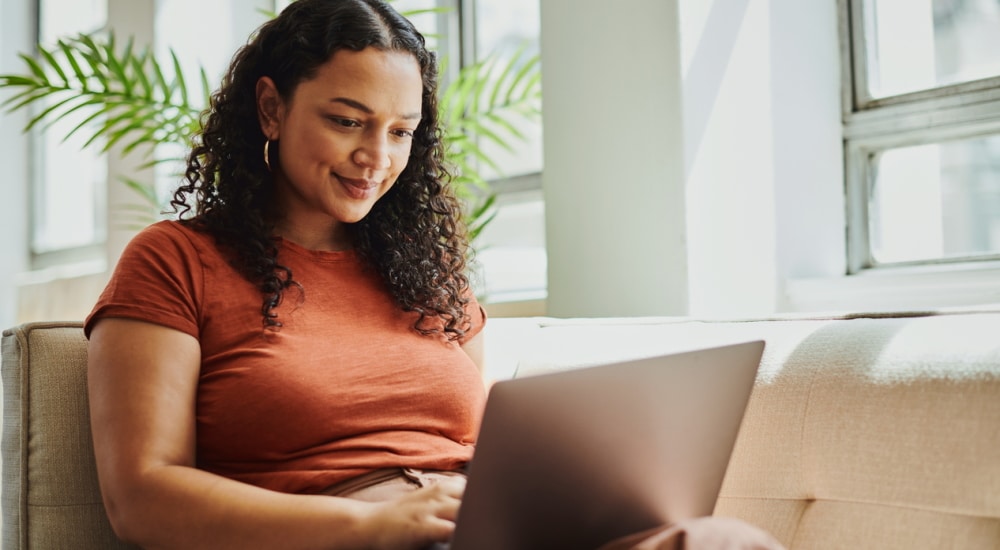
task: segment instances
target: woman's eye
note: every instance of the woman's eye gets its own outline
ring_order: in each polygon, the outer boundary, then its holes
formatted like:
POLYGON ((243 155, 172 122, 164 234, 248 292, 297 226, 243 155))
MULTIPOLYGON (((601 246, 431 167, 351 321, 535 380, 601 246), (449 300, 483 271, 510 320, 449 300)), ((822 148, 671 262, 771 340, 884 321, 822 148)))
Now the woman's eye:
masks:
POLYGON ((356 120, 332 116, 327 118, 336 125, 349 128, 356 127, 360 126, 356 120))
POLYGON ((398 130, 394 130, 393 132, 397 137, 406 138, 413 138, 414 134, 414 130, 404 129, 400 129, 398 130))

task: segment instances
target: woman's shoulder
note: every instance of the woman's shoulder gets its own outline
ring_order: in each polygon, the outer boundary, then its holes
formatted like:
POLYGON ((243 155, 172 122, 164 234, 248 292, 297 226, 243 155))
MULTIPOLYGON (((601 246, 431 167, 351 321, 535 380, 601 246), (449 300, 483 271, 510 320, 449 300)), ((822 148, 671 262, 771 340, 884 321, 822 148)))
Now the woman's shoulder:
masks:
POLYGON ((156 242, 165 242, 179 241, 185 243, 193 244, 205 241, 211 239, 208 235, 196 228, 192 222, 171 219, 154 222, 148 225, 140 230, 134 239, 156 242))
MULTIPOLYGON (((117 261, 113 274, 87 321, 88 332, 96 318, 113 316, 139 319, 171 327, 195 336, 199 334, 200 307, 205 295, 206 256, 203 243, 211 241, 183 222, 171 221, 159 221, 144 227, 130 241, 117 261)), ((208 265, 213 261, 208 257, 208 265)))
POLYGON ((204 254, 215 249, 214 239, 206 232, 199 229, 191 222, 172 220, 160 220, 144 227, 132 238, 129 244, 130 248, 162 253, 168 251, 189 252, 204 254))
POLYGON ((204 272, 227 264, 210 234, 197 228, 191 222, 172 220, 164 220, 150 224, 139 231, 129 242, 118 261, 121 268, 146 269, 142 266, 157 266, 156 269, 169 271, 204 272))

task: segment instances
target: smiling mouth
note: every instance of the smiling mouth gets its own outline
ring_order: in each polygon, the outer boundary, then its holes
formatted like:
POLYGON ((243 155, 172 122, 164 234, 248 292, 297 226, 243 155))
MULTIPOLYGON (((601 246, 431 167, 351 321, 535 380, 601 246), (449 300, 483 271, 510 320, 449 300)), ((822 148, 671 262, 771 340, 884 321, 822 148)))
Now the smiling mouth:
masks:
POLYGON ((336 176, 337 180, 339 181, 350 196, 357 199, 364 199, 370 197, 378 187, 378 181, 370 179, 353 179, 340 176, 336 176))

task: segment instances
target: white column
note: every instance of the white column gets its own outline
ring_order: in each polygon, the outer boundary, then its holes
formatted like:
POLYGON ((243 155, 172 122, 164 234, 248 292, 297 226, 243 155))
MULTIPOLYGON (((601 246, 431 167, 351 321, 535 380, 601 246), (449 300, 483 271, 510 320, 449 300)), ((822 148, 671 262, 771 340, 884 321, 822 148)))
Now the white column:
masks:
POLYGON ((544 187, 548 265, 547 314, 554 316, 614 316, 686 314, 688 290, 680 75, 681 67, 676 0, 621 0, 617 1, 543 0, 541 4, 541 48, 543 71, 544 187))
POLYGON ((729 317, 771 313, 776 302, 775 213, 775 168, 780 152, 775 150, 773 128, 779 106, 772 101, 772 92, 783 84, 772 71, 772 3, 767 0, 717 0, 707 4, 699 0, 680 0, 682 21, 684 73, 685 162, 687 195, 690 290, 689 298, 690 314, 700 317, 729 317))

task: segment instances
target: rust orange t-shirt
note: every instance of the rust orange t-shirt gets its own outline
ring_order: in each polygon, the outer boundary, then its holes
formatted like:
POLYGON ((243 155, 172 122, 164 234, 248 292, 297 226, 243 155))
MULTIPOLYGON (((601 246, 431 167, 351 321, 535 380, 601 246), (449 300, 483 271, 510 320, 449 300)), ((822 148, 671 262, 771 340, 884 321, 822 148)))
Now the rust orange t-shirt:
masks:
MULTIPOLYGON (((175 221, 162 221, 143 230, 126 248, 109 283, 86 322, 86 334, 100 318, 123 317, 152 322, 190 334, 201 342, 202 363, 197 393, 197 464, 201 469, 281 492, 312 493, 371 470, 387 467, 455 469, 470 460, 486 396, 478 369, 458 344, 438 335, 424 336, 413 330, 416 314, 402 311, 384 286, 353 252, 312 251, 279 238, 279 262, 289 267, 303 290, 288 289, 276 312, 284 326, 276 331, 262 328, 262 294, 234 270, 209 236, 175 221)), ((469 309, 473 322, 465 340, 482 330, 486 317, 474 300, 469 309)))

